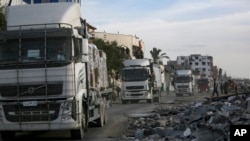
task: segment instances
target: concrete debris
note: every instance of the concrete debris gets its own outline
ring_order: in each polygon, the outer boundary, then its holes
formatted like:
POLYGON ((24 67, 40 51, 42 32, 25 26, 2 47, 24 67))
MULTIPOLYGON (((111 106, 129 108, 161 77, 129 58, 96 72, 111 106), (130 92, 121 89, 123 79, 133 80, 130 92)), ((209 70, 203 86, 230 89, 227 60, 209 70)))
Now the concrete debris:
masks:
POLYGON ((218 98, 215 100, 208 99, 203 102, 194 102, 190 104, 178 106, 174 106, 164 103, 164 105, 160 105, 156 110, 151 113, 136 114, 132 114, 128 115, 127 128, 126 132, 124 134, 123 139, 131 140, 146 141, 224 141, 229 140, 230 134, 230 125, 245 125, 250 124, 250 101, 249 94, 242 95, 232 96, 222 98, 218 98))

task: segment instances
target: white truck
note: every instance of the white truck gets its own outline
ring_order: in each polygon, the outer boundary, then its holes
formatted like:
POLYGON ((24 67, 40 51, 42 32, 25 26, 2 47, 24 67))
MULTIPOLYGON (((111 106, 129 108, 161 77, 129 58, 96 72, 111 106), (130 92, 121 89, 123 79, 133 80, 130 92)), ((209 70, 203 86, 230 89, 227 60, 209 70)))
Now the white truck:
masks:
POLYGON ((149 103, 155 102, 159 102, 159 100, 161 92, 161 73, 160 66, 157 64, 153 64, 147 59, 129 59, 124 61, 122 70, 122 74, 121 99, 123 104, 125 104, 129 102, 137 102, 140 100, 145 100, 149 103))
POLYGON ((15 132, 31 131, 69 130, 73 139, 82 139, 88 127, 89 123, 94 123, 102 127, 107 121, 107 102, 112 89, 108 85, 107 77, 106 56, 104 52, 98 49, 92 44, 88 44, 87 29, 86 21, 81 18, 81 12, 79 4, 75 3, 47 3, 41 4, 11 6, 6 8, 7 31, 0 31, 0 132, 3 140, 12 140, 15 136, 15 132))
POLYGON ((187 94, 191 96, 191 94, 192 96, 194 91, 193 88, 193 84, 194 86, 193 79, 193 75, 192 70, 176 70, 175 73, 174 81, 175 83, 174 82, 176 96, 180 96, 185 95, 187 94))

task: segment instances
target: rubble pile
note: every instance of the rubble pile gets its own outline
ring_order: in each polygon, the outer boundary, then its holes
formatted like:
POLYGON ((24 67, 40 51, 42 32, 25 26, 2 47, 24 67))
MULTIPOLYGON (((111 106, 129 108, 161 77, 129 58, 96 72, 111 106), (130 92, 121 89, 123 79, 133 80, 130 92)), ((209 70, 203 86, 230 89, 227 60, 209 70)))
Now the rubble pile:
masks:
POLYGON ((128 119, 126 127, 126 131, 124 134, 124 139, 129 140, 154 141, 159 141, 163 140, 172 141, 225 141, 229 140, 230 134, 230 125, 250 125, 250 96, 248 99, 248 95, 232 95, 219 99, 210 99, 210 98, 203 102, 195 102, 184 105, 180 105, 174 106, 170 104, 160 104, 156 110, 151 113, 137 114, 133 114, 127 115, 128 119))

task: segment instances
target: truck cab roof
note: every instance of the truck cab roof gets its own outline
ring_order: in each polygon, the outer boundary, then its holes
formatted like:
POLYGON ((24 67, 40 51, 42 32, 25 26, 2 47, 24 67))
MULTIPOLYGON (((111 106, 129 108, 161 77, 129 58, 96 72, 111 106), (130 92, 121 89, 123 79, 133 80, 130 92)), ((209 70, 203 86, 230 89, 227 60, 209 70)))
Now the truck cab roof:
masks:
POLYGON ((150 65, 150 63, 148 59, 128 59, 123 62, 124 67, 141 67, 139 66, 143 67, 146 67, 150 65))
POLYGON ((7 7, 6 11, 6 15, 7 25, 8 26, 7 30, 20 30, 18 26, 23 25, 33 25, 33 26, 22 26, 22 30, 25 28, 29 29, 40 28, 44 28, 44 26, 40 27, 38 26, 34 26, 35 25, 44 24, 46 23, 46 28, 60 28, 59 26, 54 23, 63 23, 68 24, 74 27, 80 27, 81 25, 81 12, 79 4, 75 3, 42 3, 44 4, 23 5, 11 6, 7 7), (51 23, 51 27, 47 25, 49 25, 49 23, 51 23))
POLYGON ((175 72, 177 76, 186 75, 191 75, 192 73, 192 71, 190 70, 176 70, 176 72, 175 72))

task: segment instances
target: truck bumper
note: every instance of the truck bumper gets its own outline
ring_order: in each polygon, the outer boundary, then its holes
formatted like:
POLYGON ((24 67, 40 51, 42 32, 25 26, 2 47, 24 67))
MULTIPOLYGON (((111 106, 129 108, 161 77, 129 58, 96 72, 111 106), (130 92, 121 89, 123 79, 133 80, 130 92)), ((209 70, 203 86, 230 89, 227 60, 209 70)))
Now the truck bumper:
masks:
POLYGON ((189 96, 193 95, 193 92, 189 91, 190 90, 186 90, 184 91, 183 89, 182 91, 178 91, 174 92, 176 93, 176 96, 180 96, 189 95, 189 96))
POLYGON ((122 100, 143 100, 152 99, 152 94, 147 92, 148 91, 144 91, 142 92, 126 92, 122 93, 122 100))
POLYGON ((67 130, 80 128, 80 124, 76 123, 78 122, 58 123, 54 122, 56 123, 50 122, 51 123, 46 122, 48 123, 14 123, 0 124, 0 131, 42 131, 59 130, 67 130))

